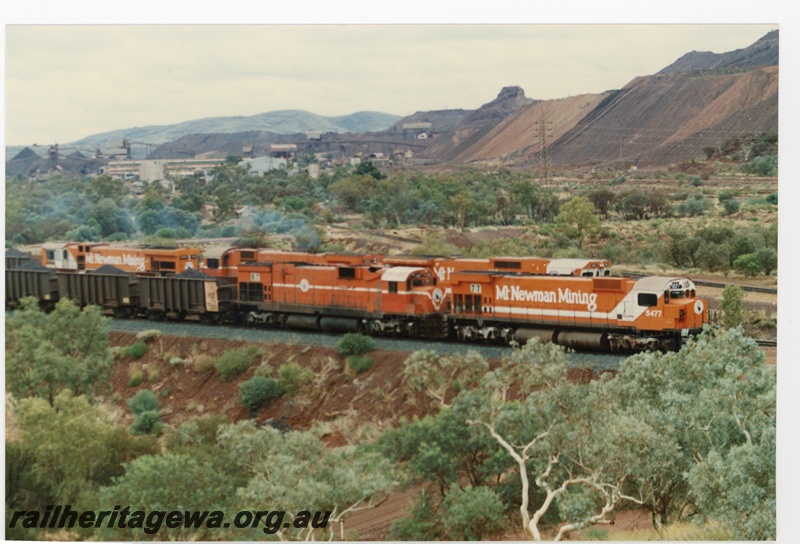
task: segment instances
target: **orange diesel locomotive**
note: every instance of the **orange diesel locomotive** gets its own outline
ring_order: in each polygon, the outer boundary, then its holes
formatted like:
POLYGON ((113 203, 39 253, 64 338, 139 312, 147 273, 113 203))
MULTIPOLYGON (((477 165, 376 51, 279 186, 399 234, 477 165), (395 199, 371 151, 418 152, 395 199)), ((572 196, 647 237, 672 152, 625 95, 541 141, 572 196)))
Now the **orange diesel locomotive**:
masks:
MULTIPOLYGON (((267 249, 220 248, 207 250, 200 271, 191 271, 209 280, 211 275, 230 288, 229 302, 212 316, 214 320, 342 332, 363 332, 367 334, 507 342, 524 342, 536 338, 577 349, 628 351, 679 348, 684 337, 699 332, 708 320, 707 303, 697 297, 695 284, 687 278, 653 276, 638 279, 609 276, 610 262, 599 260, 512 257, 477 259, 412 257, 290 252, 267 249)), ((127 250, 100 244, 50 244, 43 249, 43 261, 61 274, 76 274, 108 263, 142 277, 189 270, 197 266, 197 250, 127 250)), ((151 314, 159 309, 141 301, 135 315, 151 314)), ((174 315, 200 315, 194 307, 174 315)))
POLYGON ((204 260, 200 267, 201 271, 211 276, 220 277, 237 278, 239 267, 248 263, 269 262, 289 262, 326 265, 346 264, 344 265, 375 264, 384 260, 382 255, 372 255, 323 253, 289 252, 271 249, 253 249, 226 247, 211 247, 204 252, 204 260))
POLYGON ((105 243, 47 243, 42 248, 42 265, 59 270, 94 270, 106 265, 111 265, 126 272, 135 273, 154 273, 160 275, 177 274, 189 269, 197 269, 199 250, 195 248, 180 248, 170 249, 113 247, 105 243))
POLYGON ((430 271, 424 268, 402 267, 386 267, 379 263, 367 264, 327 264, 287 262, 245 262, 237 268, 239 294, 238 307, 248 324, 261 324, 342 332, 361 332, 409 336, 440 337, 445 333, 442 289, 435 286, 435 279, 430 271))
POLYGON ((439 283, 445 289, 451 333, 460 339, 492 339, 523 342, 535 337, 577 349, 593 349, 609 351, 634 351, 654 349, 678 349, 683 337, 699 332, 708 320, 708 309, 704 301, 697 298, 695 285, 690 279, 657 276, 638 279, 610 277, 564 277, 510 274, 476 271, 453 272, 449 281, 439 283))

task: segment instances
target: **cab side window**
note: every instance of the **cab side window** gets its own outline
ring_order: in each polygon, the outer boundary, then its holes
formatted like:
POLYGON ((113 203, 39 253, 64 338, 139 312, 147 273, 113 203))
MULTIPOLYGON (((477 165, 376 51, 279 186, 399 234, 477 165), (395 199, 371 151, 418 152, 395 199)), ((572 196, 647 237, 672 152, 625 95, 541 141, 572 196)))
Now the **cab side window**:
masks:
POLYGON ((657 306, 658 302, 658 297, 656 294, 644 293, 638 293, 638 305, 641 307, 652 307, 657 306))

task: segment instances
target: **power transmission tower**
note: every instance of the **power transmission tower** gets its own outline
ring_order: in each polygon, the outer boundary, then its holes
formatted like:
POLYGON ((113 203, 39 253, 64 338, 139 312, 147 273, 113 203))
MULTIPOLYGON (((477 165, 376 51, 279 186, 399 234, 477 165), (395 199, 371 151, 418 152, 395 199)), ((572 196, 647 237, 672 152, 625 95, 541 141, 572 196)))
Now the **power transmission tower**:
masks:
POLYGON ((548 144, 548 140, 552 138, 552 121, 546 121, 542 109, 539 125, 539 129, 538 140, 541 145, 539 152, 539 165, 541 173, 541 183, 544 188, 548 188, 550 182, 549 178, 550 174, 550 152, 548 144))

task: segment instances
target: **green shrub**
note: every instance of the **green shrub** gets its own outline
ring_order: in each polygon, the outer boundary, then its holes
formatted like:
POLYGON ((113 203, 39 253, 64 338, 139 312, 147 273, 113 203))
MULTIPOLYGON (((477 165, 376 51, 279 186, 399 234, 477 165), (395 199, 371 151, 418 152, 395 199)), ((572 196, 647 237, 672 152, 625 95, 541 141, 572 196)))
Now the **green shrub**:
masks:
POLYGON ((129 387, 135 387, 142 383, 144 379, 144 373, 140 365, 136 364, 128 368, 129 381, 128 383, 129 387))
POLYGON ((712 201, 709 199, 698 194, 695 194, 688 198, 678 206, 678 210, 681 215, 688 216, 697 216, 701 215, 712 206, 712 201))
POLYGON ((370 369, 372 366, 373 361, 370 357, 361 355, 351 355, 346 358, 346 362, 348 366, 358 373, 364 372, 370 369))
POLYGON ((777 175, 778 167, 778 159, 777 155, 771 155, 767 156, 763 156, 755 158, 752 163, 743 165, 743 169, 745 172, 754 174, 760 176, 772 177, 777 175))
POLYGON ((147 344, 143 341, 139 340, 132 345, 128 347, 126 351, 128 356, 135 360, 141 358, 147 351, 147 344))
POLYGON ((375 341, 370 337, 355 333, 347 333, 337 341, 336 346, 337 352, 341 355, 345 356, 358 355, 362 355, 375 349, 375 341))
POLYGON ((239 375, 247 370, 253 363, 259 352, 258 348, 251 346, 239 347, 228 352, 221 357, 214 363, 214 367, 223 379, 230 379, 239 375))
POLYGON ((729 215, 736 213, 740 210, 740 201, 735 199, 729 199, 724 201, 723 200, 724 214, 729 215))
POLYGON ((252 414, 281 395, 281 387, 279 383, 276 379, 262 376, 256 376, 251 379, 244 382, 239 385, 240 391, 239 402, 252 414))
POLYGON ((495 491, 485 486, 462 488, 453 486, 448 492, 442 504, 443 510, 442 522, 447 533, 448 539, 464 541, 482 540, 492 535, 500 535, 504 525, 504 506, 502 501, 495 491))
POLYGON ((722 298, 722 308, 724 316, 724 324, 725 328, 734 328, 743 325, 745 321, 744 291, 739 286, 729 285, 723 289, 722 298))
POLYGON ((176 239, 177 238, 177 234, 174 229, 170 228, 163 228, 158 230, 154 235, 159 238, 176 239))
POLYGON ((278 370, 278 374, 280 382, 280 387, 283 393, 288 396, 292 396, 305 385, 311 381, 313 377, 313 372, 309 369, 305 369, 293 361, 280 366, 278 370))
POLYGON ((778 203, 778 193, 772 193, 766 197, 766 201, 768 204, 777 205, 778 203))
POLYGON ((163 427, 160 421, 160 412, 157 410, 152 410, 139 413, 130 429, 132 433, 137 435, 150 434, 159 434, 163 427))
POLYGON ((126 402, 133 413, 138 415, 148 411, 157 411, 159 408, 159 404, 156 396, 151 390, 141 390, 126 402))
POLYGON ((606 259, 612 262, 612 264, 618 264, 622 262, 622 258, 625 253, 625 249, 621 246, 616 244, 608 244, 601 250, 600 255, 601 258, 606 259))
POLYGON ((733 268, 738 272, 743 274, 747 277, 753 277, 763 272, 763 267, 760 261, 757 253, 749 253, 738 256, 733 263, 733 268))

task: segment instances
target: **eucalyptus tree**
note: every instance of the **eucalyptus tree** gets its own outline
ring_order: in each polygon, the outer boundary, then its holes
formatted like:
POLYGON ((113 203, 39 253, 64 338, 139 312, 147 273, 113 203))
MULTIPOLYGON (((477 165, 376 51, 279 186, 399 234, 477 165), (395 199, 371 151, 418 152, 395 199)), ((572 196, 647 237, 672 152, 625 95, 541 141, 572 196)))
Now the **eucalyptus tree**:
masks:
POLYGON ((33 396, 44 398, 52 405, 57 394, 63 389, 68 389, 77 395, 85 394, 91 397, 110 387, 109 379, 113 360, 110 350, 108 326, 109 319, 104 316, 100 308, 92 306, 81 309, 67 298, 59 301, 51 314, 45 314, 34 298, 23 299, 20 309, 6 321, 6 388, 19 398, 33 396))

